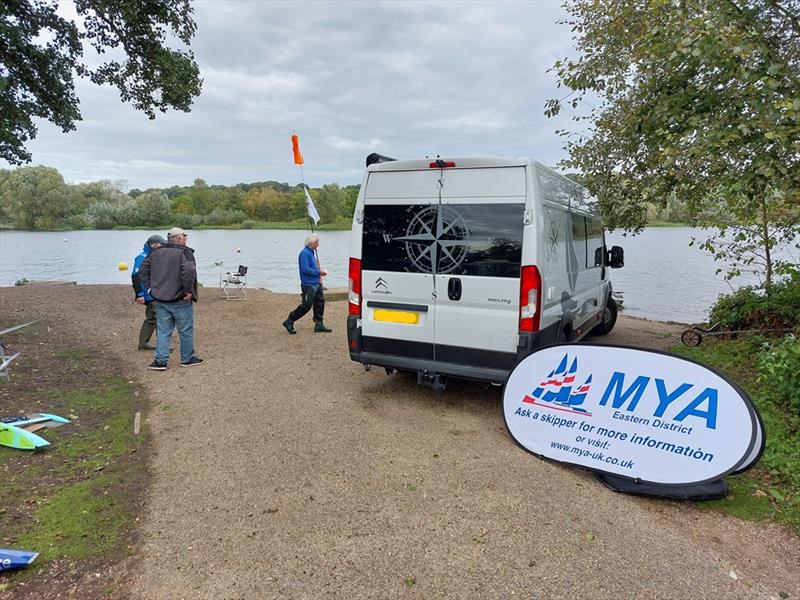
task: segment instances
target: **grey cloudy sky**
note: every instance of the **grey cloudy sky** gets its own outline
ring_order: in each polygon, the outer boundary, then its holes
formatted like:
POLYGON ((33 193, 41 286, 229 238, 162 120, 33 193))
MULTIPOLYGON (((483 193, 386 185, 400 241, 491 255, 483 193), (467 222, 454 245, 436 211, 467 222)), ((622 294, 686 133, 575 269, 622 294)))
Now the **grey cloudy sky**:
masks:
POLYGON ((566 15, 557 0, 502 2, 276 2, 207 0, 194 2, 198 31, 192 46, 205 84, 190 113, 170 112, 153 121, 120 101, 116 90, 80 82, 77 88, 84 120, 68 135, 43 122, 37 139, 29 145, 35 163, 56 167, 69 182, 124 179, 129 187, 147 188, 189 184, 198 176, 213 184, 274 180, 297 183, 301 175, 292 161, 290 135, 297 132, 305 162, 303 172, 308 185, 360 183, 366 154, 376 152, 403 159, 431 156, 530 156, 552 166, 565 156, 556 129, 574 126, 566 116, 548 120, 542 113, 546 99, 561 95, 552 73, 546 72, 556 59, 572 53, 569 27, 555 23, 566 15))

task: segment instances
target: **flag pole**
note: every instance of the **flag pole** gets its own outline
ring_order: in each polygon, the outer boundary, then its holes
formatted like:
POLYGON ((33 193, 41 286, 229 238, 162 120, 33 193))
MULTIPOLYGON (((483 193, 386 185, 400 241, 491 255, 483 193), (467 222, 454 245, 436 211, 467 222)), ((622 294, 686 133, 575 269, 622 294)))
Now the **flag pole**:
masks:
MULTIPOLYGON (((301 181, 304 193, 306 197, 307 210, 311 231, 314 234, 315 217, 319 221, 319 216, 313 202, 308 186, 304 180, 304 175, 302 165, 304 164, 304 160, 299 148, 299 138, 297 134, 293 132, 291 137, 293 152, 294 163, 299 166, 301 177, 301 181)), ((317 250, 315 248, 314 253, 317 260, 317 266, 320 266, 317 250)))

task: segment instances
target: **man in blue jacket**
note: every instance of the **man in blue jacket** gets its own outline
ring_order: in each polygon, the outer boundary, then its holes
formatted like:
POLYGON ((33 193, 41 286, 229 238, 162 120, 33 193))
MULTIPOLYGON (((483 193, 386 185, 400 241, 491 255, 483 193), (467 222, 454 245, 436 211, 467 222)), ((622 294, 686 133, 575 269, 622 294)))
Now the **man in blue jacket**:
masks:
POLYGON ((145 305, 145 318, 140 329, 138 347, 139 350, 156 350, 149 342, 156 328, 156 303, 148 291, 142 284, 139 272, 141 265, 154 249, 166 244, 166 240, 161 235, 152 235, 145 242, 142 252, 135 258, 131 275, 132 283, 136 296, 135 300, 139 304, 145 305))
POLYGON ((321 277, 327 275, 327 271, 320 268, 316 253, 319 243, 319 236, 313 233, 305 239, 305 245, 298 258, 298 262, 301 285, 301 303, 293 310, 282 324, 290 334, 295 334, 294 323, 307 313, 313 308, 314 332, 332 332, 323 323, 324 306, 325 302, 321 277))

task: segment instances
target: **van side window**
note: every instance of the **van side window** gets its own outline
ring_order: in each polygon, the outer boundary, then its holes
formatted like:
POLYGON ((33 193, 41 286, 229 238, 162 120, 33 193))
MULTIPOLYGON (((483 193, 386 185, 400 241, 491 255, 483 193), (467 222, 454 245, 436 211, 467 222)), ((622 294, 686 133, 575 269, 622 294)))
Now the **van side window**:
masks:
POLYGON ((572 241, 574 250, 582 269, 586 268, 587 264, 586 222, 584 216, 582 215, 572 213, 571 217, 572 223, 572 241))
POLYGON ((586 219, 588 252, 587 253, 587 268, 597 267, 601 267, 603 264, 602 260, 603 254, 602 250, 604 246, 603 230, 601 220, 587 217, 586 219))
POLYGON ((362 268, 366 270, 494 277, 519 277, 521 268, 524 203, 488 203, 479 204, 366 205, 364 211, 362 246, 362 268))

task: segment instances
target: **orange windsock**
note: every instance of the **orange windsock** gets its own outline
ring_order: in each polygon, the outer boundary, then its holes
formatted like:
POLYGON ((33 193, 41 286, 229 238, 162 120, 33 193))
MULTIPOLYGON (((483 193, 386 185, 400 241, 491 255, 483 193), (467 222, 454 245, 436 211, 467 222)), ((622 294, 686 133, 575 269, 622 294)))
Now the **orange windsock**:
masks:
POLYGON ((292 145, 294 160, 294 164, 300 165, 304 164, 303 158, 299 148, 299 140, 297 135, 293 134, 291 137, 292 145))

